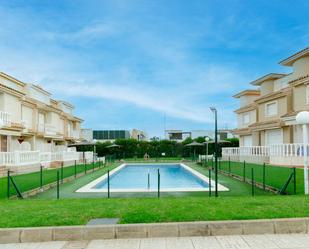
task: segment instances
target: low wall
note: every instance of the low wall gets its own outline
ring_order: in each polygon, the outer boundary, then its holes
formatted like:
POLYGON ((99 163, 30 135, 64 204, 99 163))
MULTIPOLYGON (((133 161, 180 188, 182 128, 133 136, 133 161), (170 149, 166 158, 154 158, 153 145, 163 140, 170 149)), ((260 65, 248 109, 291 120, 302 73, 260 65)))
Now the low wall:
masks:
POLYGON ((237 162, 238 160, 239 162, 239 156, 237 155, 233 155, 229 156, 225 155, 222 155, 222 160, 227 161, 229 160, 237 162))
POLYGON ((286 157, 280 156, 270 156, 270 164, 274 165, 287 166, 302 166, 304 164, 303 159, 304 161, 303 157, 295 156, 286 157))
POLYGON ((276 219, 233 221, 212 221, 192 222, 170 223, 140 224, 110 225, 76 226, 50 227, 26 228, 16 228, 0 229, 0 243, 40 242, 47 241, 60 241, 110 239, 135 238, 171 237, 202 236, 235 235, 262 234, 276 234, 299 233, 308 233, 309 222, 309 218, 294 218, 290 219, 276 219))
POLYGON ((23 174, 28 173, 35 172, 40 170, 40 163, 37 163, 33 164, 18 166, 6 166, 6 169, 11 171, 16 174, 23 174))
POLYGON ((265 163, 269 163, 269 156, 258 156, 252 155, 248 156, 240 155, 239 160, 242 161, 240 162, 245 161, 249 163, 263 164, 265 161, 265 163))
POLYGON ((222 158, 222 160, 227 161, 230 159, 231 161, 240 162, 247 161, 245 162, 252 163, 263 164, 265 161, 265 163, 269 163, 269 156, 258 156, 252 155, 248 156, 244 155, 237 156, 239 155, 226 156, 228 155, 223 155, 222 158))

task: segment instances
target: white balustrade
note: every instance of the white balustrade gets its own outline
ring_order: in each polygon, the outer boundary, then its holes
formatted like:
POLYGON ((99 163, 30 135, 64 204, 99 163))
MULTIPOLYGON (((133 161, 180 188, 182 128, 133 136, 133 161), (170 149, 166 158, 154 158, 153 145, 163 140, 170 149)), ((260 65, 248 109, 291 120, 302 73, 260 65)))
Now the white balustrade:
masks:
POLYGON ((40 162, 43 163, 51 162, 52 160, 52 153, 50 152, 44 152, 40 153, 40 162))
POLYGON ((0 111, 0 121, 1 125, 6 126, 10 126, 11 122, 11 117, 10 113, 2 111, 0 111))
MULTIPOLYGON (((235 156, 239 156, 239 160, 245 160, 249 162, 263 162, 267 161, 271 164, 282 165, 286 165, 293 166, 302 165, 303 157, 305 148, 303 144, 276 144, 268 146, 258 146, 242 147, 238 147, 222 148, 222 154, 225 158, 235 156), (258 161, 257 158, 261 159, 258 161)), ((309 155, 309 145, 307 149, 309 155)))
POLYGON ((56 135, 57 133, 57 129, 54 125, 50 124, 45 124, 45 134, 50 135, 56 135))
MULTIPOLYGON (((51 152, 29 151, 16 151, 14 152, 0 152, 0 165, 13 166, 19 166, 35 164, 42 164, 49 163, 55 161, 76 161, 74 160, 80 161, 83 157, 83 152, 67 151, 51 152)), ((85 159, 88 161, 92 161, 93 157, 93 152, 85 152, 85 159)))
POLYGON ((37 131, 43 133, 45 133, 47 135, 56 135, 57 133, 57 129, 54 125, 46 123, 44 124, 45 123, 40 123, 38 124, 37 125, 37 131))
POLYGON ((72 130, 74 131, 71 131, 71 137, 75 138, 76 139, 80 138, 80 131, 76 130, 72 130))

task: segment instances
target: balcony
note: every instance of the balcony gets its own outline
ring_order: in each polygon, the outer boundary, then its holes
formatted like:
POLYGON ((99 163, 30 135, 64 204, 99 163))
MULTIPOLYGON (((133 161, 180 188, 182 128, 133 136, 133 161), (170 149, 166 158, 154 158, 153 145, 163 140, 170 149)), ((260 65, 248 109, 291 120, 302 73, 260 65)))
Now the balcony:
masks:
POLYGON ((78 130, 68 130, 68 137, 71 138, 78 139, 82 136, 80 136, 81 132, 78 130))
POLYGON ((44 124, 43 125, 42 123, 37 125, 37 131, 40 133, 44 133, 44 136, 49 137, 59 137, 59 135, 57 133, 57 129, 54 125, 46 123, 44 124))
POLYGON ((11 124, 11 114, 7 112, 1 111, 0 112, 0 126, 10 126, 11 124))

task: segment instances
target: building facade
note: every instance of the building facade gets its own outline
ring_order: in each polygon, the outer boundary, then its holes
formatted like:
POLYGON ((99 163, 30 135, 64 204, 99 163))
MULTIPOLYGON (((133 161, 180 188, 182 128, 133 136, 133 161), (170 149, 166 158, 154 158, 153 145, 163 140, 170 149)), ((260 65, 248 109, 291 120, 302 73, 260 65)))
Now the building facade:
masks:
MULTIPOLYGON (((0 165, 13 164, 14 159, 17 163, 22 164, 23 156, 33 154, 34 152, 43 153, 62 152, 67 151, 67 145, 79 141, 81 132, 81 121, 83 120, 73 115, 74 107, 70 103, 53 99, 51 94, 38 85, 25 83, 7 74, 0 72, 0 165), (9 153, 15 153, 14 156, 9 153), (17 154, 23 152, 23 154, 17 154)), ((36 161, 39 161, 36 157, 36 161)))
POLYGON ((117 139, 129 139, 130 137, 130 132, 127 130, 93 130, 93 139, 94 139, 98 141, 113 141, 117 139))
POLYGON ((135 139, 139 141, 148 141, 148 138, 147 133, 141 130, 136 129, 132 129, 131 132, 131 138, 135 139))
MULTIPOLYGON (((202 137, 209 137, 210 139, 214 139, 215 137, 215 132, 210 130, 193 130, 189 131, 175 130, 166 130, 165 133, 165 139, 175 141, 181 142, 188 138, 197 139, 195 138, 202 137)), ((218 138, 219 140, 223 140, 228 138, 232 138, 235 137, 231 130, 218 130, 218 138)))
POLYGON ((292 72, 288 74, 274 73, 270 73, 251 82, 251 85, 258 87, 253 90, 245 90, 233 96, 239 100, 240 108, 235 111, 238 122, 238 128, 233 132, 240 137, 240 147, 261 147, 265 147, 268 154, 281 153, 282 155, 293 154, 301 156, 300 149, 297 144, 303 143, 302 136, 302 127, 296 123, 295 117, 300 111, 309 110, 309 47, 281 61, 280 65, 291 68, 292 72))

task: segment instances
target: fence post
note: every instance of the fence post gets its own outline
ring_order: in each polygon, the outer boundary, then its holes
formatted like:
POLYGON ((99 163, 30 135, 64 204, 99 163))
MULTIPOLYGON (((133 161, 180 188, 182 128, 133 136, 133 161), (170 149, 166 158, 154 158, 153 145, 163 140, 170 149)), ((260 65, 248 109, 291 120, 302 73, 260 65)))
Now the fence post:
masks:
POLYGON ((265 173, 266 169, 266 166, 264 161, 263 166, 263 190, 265 191, 266 186, 265 185, 265 175, 266 171, 265 173))
POLYGON ((60 197, 60 173, 58 168, 57 173, 57 199, 61 198, 60 197))
POLYGON ((253 197, 255 193, 254 192, 255 183, 254 180, 254 170, 255 169, 251 168, 251 176, 252 190, 252 195, 253 197))
POLYGON ((293 171, 294 174, 293 175, 293 182, 294 194, 296 194, 296 169, 294 166, 293 171))
POLYGON ((9 200, 10 196, 10 172, 8 169, 7 174, 7 197, 9 200))
POLYGON ((98 158, 98 166, 100 169, 101 163, 100 158, 98 158))
POLYGON ((64 179, 63 170, 63 163, 62 161, 61 168, 61 183, 63 183, 63 177, 64 179))
POLYGON ((40 188, 44 187, 43 186, 43 167, 44 166, 40 165, 40 188))
POLYGON ((150 173, 148 173, 147 186, 149 190, 150 188, 150 173))
POLYGON ((92 166, 92 170, 94 173, 94 160, 93 158, 92 166))
POLYGON ((74 166, 74 173, 76 179, 77 173, 77 163, 75 159, 74 166))
POLYGON ((231 166, 230 155, 229 157, 229 165, 228 163, 229 171, 229 175, 231 175, 231 166))
POLYGON ((110 198, 110 172, 108 169, 107 176, 107 182, 108 184, 107 183, 108 189, 108 198, 110 198))
POLYGON ((158 198, 160 198, 160 172, 158 168, 158 198))
POLYGON ((84 164, 84 168, 85 176, 87 173, 87 166, 85 162, 84 164))
POLYGON ((209 169, 209 196, 210 198, 212 194, 211 191, 211 169, 209 169))
POLYGON ((243 165, 243 180, 245 183, 246 179, 245 181, 246 173, 246 163, 244 160, 243 165))

